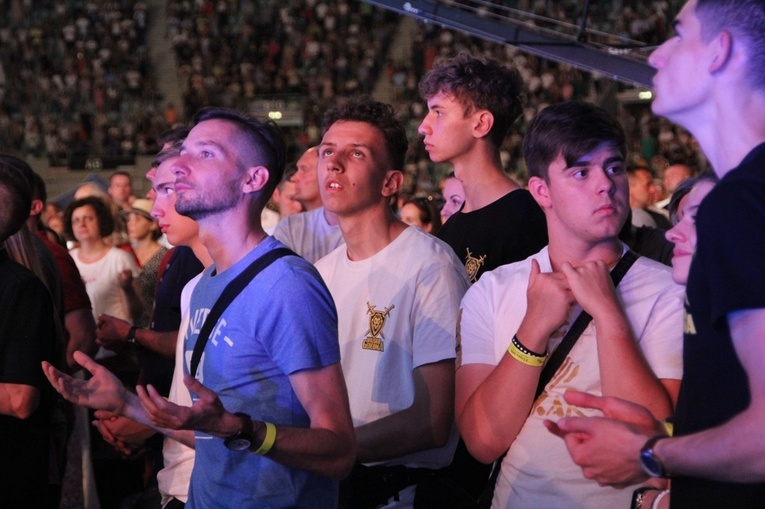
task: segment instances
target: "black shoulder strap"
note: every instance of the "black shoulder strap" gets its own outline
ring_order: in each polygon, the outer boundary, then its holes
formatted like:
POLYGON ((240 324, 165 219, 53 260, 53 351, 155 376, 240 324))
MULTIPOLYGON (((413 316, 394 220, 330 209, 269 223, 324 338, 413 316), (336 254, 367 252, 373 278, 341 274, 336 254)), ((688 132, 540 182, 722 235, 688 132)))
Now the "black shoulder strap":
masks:
MULTIPOLYGON (((541 372, 535 394, 534 401, 540 396, 546 386, 560 367, 575 344, 592 319, 588 313, 582 311, 569 329, 559 345, 551 355, 541 372)), ((637 253, 629 248, 613 269, 610 274, 614 287, 617 287, 624 276, 639 257, 637 253)), ((501 464, 507 451, 494 463, 487 486, 479 499, 479 507, 490 507, 494 489, 501 468, 501 464)))
MULTIPOLYGON (((534 399, 538 398, 546 386, 560 367, 582 333, 586 329, 592 318, 588 313, 582 311, 571 326, 559 345, 551 355, 544 367, 540 376, 534 399)), ((614 287, 617 287, 624 276, 639 257, 633 250, 629 249, 618 262, 610 274, 614 287)))
POLYGON ((297 256, 293 251, 287 248, 282 247, 271 250, 251 263, 244 271, 229 282, 213 306, 207 317, 197 338, 192 355, 189 371, 191 375, 195 376, 210 333, 223 312, 250 282, 263 270, 276 260, 284 256, 293 255, 297 256))

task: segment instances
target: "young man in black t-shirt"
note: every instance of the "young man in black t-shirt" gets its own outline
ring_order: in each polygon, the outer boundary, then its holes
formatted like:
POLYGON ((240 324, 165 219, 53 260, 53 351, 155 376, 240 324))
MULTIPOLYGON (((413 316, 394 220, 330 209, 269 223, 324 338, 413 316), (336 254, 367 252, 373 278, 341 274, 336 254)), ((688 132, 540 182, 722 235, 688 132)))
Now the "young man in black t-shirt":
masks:
POLYGON ((676 35, 657 49, 648 60, 656 68, 654 112, 682 124, 696 137, 721 181, 702 203, 696 214, 698 243, 688 278, 684 334, 684 374, 677 404, 675 435, 670 439, 640 408, 625 406, 624 402, 603 400, 578 393, 570 400, 602 409, 610 419, 564 419, 558 422, 575 461, 593 478, 602 483, 623 485, 646 477, 671 474, 671 508, 748 508, 765 506, 765 370, 761 369, 765 358, 765 271, 761 269, 765 246, 765 123, 765 2, 752 0, 689 0, 674 22, 676 35))
POLYGON ((31 204, 31 189, 21 173, 6 162, 0 161, 0 235, 0 360, 0 456, 4 466, 0 481, 0 507, 45 507, 49 472, 52 406, 54 401, 53 394, 42 373, 41 361, 54 361, 55 341, 53 304, 49 291, 35 274, 9 257, 4 245, 5 240, 18 231, 28 217, 31 204))
POLYGON ((540 250, 547 242, 546 224, 543 213, 532 197, 504 172, 500 158, 500 147, 512 124, 521 112, 522 79, 517 71, 493 61, 477 58, 463 52, 455 58, 442 62, 424 76, 420 84, 420 95, 427 100, 429 111, 417 131, 424 136, 425 147, 434 162, 450 162, 456 178, 462 182, 465 192, 465 201, 460 211, 451 216, 439 231, 438 237, 448 243, 465 265, 469 278, 474 282, 485 272, 501 265, 521 260, 540 250))

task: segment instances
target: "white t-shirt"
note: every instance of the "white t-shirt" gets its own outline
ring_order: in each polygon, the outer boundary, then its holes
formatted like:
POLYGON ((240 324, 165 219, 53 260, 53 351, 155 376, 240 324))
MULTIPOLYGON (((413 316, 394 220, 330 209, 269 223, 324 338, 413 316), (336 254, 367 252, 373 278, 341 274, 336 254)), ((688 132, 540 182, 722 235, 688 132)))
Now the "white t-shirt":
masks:
POLYGON ((86 263, 80 260, 79 255, 80 248, 73 249, 70 253, 76 264, 86 287, 86 291, 90 299, 94 318, 97 319, 100 314, 107 314, 122 319, 132 323, 126 304, 123 298, 118 279, 118 275, 124 270, 130 269, 134 278, 138 276, 139 270, 134 259, 130 253, 115 247, 108 250, 106 255, 96 262, 86 263))
MULTIPOLYGON (((419 366, 455 357, 455 328, 459 303, 469 284, 463 266, 448 245, 416 227, 408 227, 390 244, 370 258, 355 262, 348 259, 345 246, 339 247, 315 264, 330 291, 337 307, 341 362, 349 393, 351 414, 356 427, 382 418, 410 407, 414 397, 414 383, 413 370, 419 366)), ((445 447, 430 449, 382 463, 389 465, 403 464, 414 467, 440 468, 450 463, 458 437, 454 434, 445 447)))
MULTIPOLYGON (((70 253, 77 266, 91 302, 93 316, 96 321, 101 314, 107 314, 126 321, 133 323, 117 277, 122 271, 127 269, 131 270, 134 278, 138 278, 139 270, 134 258, 130 253, 112 246, 104 257, 93 263, 82 262, 79 257, 79 248, 73 249, 70 253)), ((97 361, 117 355, 113 350, 100 346, 95 357, 97 361)))
MULTIPOLYGON (((163 446, 163 458, 164 468, 157 473, 157 480, 163 506, 173 498, 187 502, 191 474, 194 466, 195 450, 175 440, 166 437, 163 446)), ((201 273, 186 284, 181 295, 181 312, 182 320, 179 330, 175 353, 175 365, 168 400, 173 403, 183 406, 191 406, 192 402, 190 394, 183 382, 184 370, 184 337, 189 321, 189 310, 191 294, 202 276, 201 273)))
POLYGON ((656 222, 653 218, 648 212, 643 209, 632 207, 632 225, 637 227, 646 226, 654 228, 658 228, 656 222))
POLYGON ((291 215, 280 220, 273 233, 274 237, 295 252, 310 262, 314 263, 338 247, 345 244, 342 233, 337 225, 330 225, 324 215, 324 207, 310 211, 291 215))
MULTIPOLYGON (((542 424, 545 419, 557 420, 561 417, 603 415, 596 411, 572 406, 564 402, 563 395, 567 389, 576 389, 598 395, 602 395, 594 323, 590 322, 559 370, 533 405, 530 415, 504 458, 494 494, 492 508, 629 508, 633 487, 619 490, 609 487, 601 487, 595 482, 584 478, 580 468, 572 462, 563 440, 551 434, 542 424)), ((551 272, 549 253, 545 249, 523 261, 503 266, 485 274, 467 293, 462 302, 460 329, 461 341, 461 365, 478 363, 496 365, 504 355, 526 312, 526 293, 532 258, 538 261, 542 272, 551 272)), ((672 282, 669 268, 642 256, 635 263, 618 286, 617 293, 641 350, 658 378, 678 379, 682 378, 682 345, 683 287, 672 282)), ((575 305, 567 322, 549 341, 548 350, 553 351, 582 309, 575 305)))
POLYGON ((271 235, 279 221, 280 217, 278 213, 266 207, 265 206, 261 213, 261 224, 265 232, 271 235))

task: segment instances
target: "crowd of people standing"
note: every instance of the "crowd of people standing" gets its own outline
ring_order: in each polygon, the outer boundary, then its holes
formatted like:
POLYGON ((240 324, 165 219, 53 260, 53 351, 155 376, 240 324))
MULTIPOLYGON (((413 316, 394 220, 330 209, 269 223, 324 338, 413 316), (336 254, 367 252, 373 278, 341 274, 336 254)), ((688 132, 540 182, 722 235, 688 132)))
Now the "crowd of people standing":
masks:
MULTIPOLYGON (((626 131, 616 116, 589 102, 568 100, 547 106, 531 118, 520 144, 528 179, 521 184, 509 175, 502 159, 503 144, 523 109, 524 79, 516 67, 465 52, 436 63, 417 84, 426 109, 417 128, 430 161, 451 166, 464 200, 441 224, 411 200, 400 201, 410 135, 393 107, 362 95, 342 100, 322 115, 320 142, 300 156, 295 173, 286 172, 286 142, 276 126, 225 107, 201 108, 190 127, 168 132, 149 172, 152 202, 131 196, 120 173, 114 175, 106 197, 85 189, 64 211, 65 232, 74 246, 69 253, 38 219, 45 206, 44 186, 22 159, 0 156, 0 195, 7 204, 0 215, 0 295, 9 313, 0 317, 0 339, 8 353, 0 365, 0 413, 4 454, 17 468, 2 479, 3 506, 66 506, 67 473, 85 508, 131 503, 134 507, 477 507, 483 500, 492 507, 753 507, 762 503, 765 478, 759 429, 763 421, 759 336, 765 324, 761 274, 752 268, 761 257, 763 130, 757 115, 765 112, 763 55, 756 51, 765 31, 765 8, 754 1, 689 0, 675 19, 676 34, 653 52, 649 61, 656 69, 654 111, 695 134, 716 176, 682 177, 692 171, 663 169, 664 185, 675 188, 665 213, 674 224, 665 235, 674 245, 672 269, 658 260, 630 221, 653 174, 630 164, 626 131), (135 484, 104 476, 103 446, 130 456, 144 446, 147 477, 135 484), (307 210, 283 218, 270 236, 263 225, 264 209, 279 188, 307 210), (155 271, 153 313, 145 320, 139 265, 150 275, 161 250, 150 232, 159 230, 177 247, 164 253, 155 271), (61 412, 63 400, 92 410, 101 445, 61 425, 84 423, 61 412), (86 315, 72 315, 65 296, 87 291, 86 315), (157 431, 165 436, 163 447, 147 442, 157 431), (40 312, 38 321, 22 319, 31 308, 40 312), (149 351, 165 360, 162 366, 142 353, 149 351)), ((447 177, 443 185, 449 204, 456 189, 447 177)))

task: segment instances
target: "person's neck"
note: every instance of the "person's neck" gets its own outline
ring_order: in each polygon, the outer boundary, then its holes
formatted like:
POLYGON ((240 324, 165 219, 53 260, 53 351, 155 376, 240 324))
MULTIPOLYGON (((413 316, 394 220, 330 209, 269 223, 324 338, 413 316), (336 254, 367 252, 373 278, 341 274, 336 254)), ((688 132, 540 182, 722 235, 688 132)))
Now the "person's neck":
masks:
POLYGON ((740 88, 718 95, 718 102, 705 104, 700 111, 682 118, 678 118, 676 122, 687 127, 696 138, 715 172, 720 178, 737 167, 752 150, 765 141, 765 124, 761 121, 765 116, 765 93, 751 92, 751 87, 741 93, 740 88))
POLYGON ((158 252, 161 247, 157 242, 153 240, 150 234, 141 239, 137 239, 132 246, 133 250, 138 258, 142 266, 153 256, 158 252))
POLYGON ((582 240, 560 239, 557 240, 551 236, 548 251, 553 271, 560 272, 563 263, 567 262, 576 267, 588 262, 602 260, 611 268, 616 264, 623 254, 623 243, 616 237, 607 239, 597 242, 591 242, 582 240))
POLYGON ((390 244, 406 229, 407 225, 399 220, 393 213, 388 206, 384 205, 368 212, 355 214, 351 216, 337 216, 339 226, 346 244, 346 251, 348 258, 352 261, 360 261, 372 257, 390 244))
POLYGON ((338 223, 339 224, 337 215, 329 211, 325 208, 323 210, 323 214, 325 219, 330 226, 338 226, 338 223))
POLYGON ((511 179, 503 170, 498 150, 491 154, 486 151, 476 151, 468 157, 463 157, 452 162, 455 175, 462 183, 465 193, 465 201, 461 212, 465 213, 478 210, 496 201, 512 191, 519 189, 518 184, 511 179))
POLYGON ((91 261, 95 261, 101 258, 111 247, 105 242, 103 238, 99 238, 101 239, 89 240, 79 243, 79 251, 80 257, 91 261))
POLYGON ((38 215, 30 215, 26 222, 28 228, 30 232, 35 233, 39 230, 38 224, 39 226, 40 216, 38 215))
POLYGON ((267 236, 260 223, 260 215, 262 211, 262 207, 258 210, 247 211, 247 207, 238 206, 228 211, 203 218, 197 221, 199 228, 199 237, 202 243, 207 249, 211 258, 215 264, 217 273, 221 273, 243 258, 266 238, 267 236), (249 220, 249 212, 252 213, 253 220, 249 220))
POLYGON ((300 202, 302 205, 306 212, 314 210, 320 208, 323 204, 321 198, 316 199, 318 200, 300 202))
POLYGON ((213 264, 213 260, 209 253, 208 249, 204 245, 201 241, 197 235, 193 240, 188 243, 188 247, 191 249, 195 256, 205 268, 209 267, 213 264))

